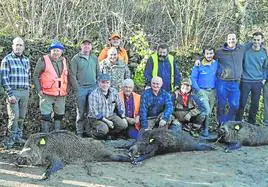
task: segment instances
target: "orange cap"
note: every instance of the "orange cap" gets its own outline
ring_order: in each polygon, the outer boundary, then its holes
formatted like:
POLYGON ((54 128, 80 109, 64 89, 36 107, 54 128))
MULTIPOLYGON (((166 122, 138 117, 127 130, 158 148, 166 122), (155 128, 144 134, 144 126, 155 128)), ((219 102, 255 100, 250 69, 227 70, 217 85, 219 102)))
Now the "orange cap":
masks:
POLYGON ((120 35, 116 34, 117 33, 112 33, 109 39, 115 39, 113 38, 118 37, 120 40, 120 35))

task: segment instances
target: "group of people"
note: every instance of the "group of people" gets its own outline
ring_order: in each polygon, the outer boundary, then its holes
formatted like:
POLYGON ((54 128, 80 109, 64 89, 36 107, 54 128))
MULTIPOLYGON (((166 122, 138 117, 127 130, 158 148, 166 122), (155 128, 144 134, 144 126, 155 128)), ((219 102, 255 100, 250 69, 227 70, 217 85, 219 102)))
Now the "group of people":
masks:
MULTIPOLYGON (((168 45, 164 44, 159 45, 156 52, 150 56, 145 68, 144 75, 147 84, 141 95, 134 92, 134 85, 128 66, 128 58, 126 50, 120 46, 121 37, 117 34, 112 34, 109 39, 108 45, 103 49, 98 57, 92 53, 92 41, 87 38, 81 41, 80 52, 73 57, 69 63, 63 55, 64 45, 57 41, 53 42, 49 48, 50 53, 41 57, 35 67, 32 79, 39 96, 39 106, 42 118, 41 132, 47 133, 53 130, 60 130, 62 126, 61 122, 65 113, 65 103, 69 85, 76 97, 77 114, 76 121, 76 132, 79 137, 91 136, 102 139, 121 136, 137 138, 141 129, 148 130, 155 128, 168 128, 176 133, 182 129, 188 131, 195 130, 205 137, 209 136, 209 128, 210 116, 216 102, 217 116, 219 125, 230 120, 242 120, 249 93, 251 93, 251 104, 248 119, 249 123, 255 123, 259 100, 264 84, 264 124, 268 126, 268 88, 267 77, 268 67, 267 52, 263 44, 263 34, 257 31, 253 36, 252 41, 243 45, 237 44, 236 34, 228 34, 227 43, 216 51, 210 47, 204 47, 203 52, 203 58, 196 61, 189 78, 181 78, 178 63, 175 57, 169 54, 168 45)), ((8 137, 5 145, 10 148, 15 144, 23 144, 23 126, 28 104, 30 84, 30 61, 23 53, 25 47, 22 38, 16 37, 13 41, 11 53, 4 57, 1 63, 1 82, 7 95, 8 125, 8 137)))

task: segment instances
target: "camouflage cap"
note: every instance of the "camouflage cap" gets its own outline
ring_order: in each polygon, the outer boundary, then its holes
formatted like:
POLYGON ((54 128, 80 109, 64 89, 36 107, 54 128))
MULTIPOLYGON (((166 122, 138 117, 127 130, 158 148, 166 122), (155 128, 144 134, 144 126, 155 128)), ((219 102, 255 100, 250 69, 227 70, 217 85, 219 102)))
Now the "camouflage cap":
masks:
POLYGON ((184 78, 181 82, 181 84, 184 84, 192 86, 192 82, 190 78, 184 78))

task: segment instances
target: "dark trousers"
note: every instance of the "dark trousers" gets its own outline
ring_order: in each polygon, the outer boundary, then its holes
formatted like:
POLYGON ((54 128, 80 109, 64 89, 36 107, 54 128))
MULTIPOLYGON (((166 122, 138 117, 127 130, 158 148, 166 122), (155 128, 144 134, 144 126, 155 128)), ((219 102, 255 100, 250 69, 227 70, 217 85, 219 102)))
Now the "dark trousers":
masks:
POLYGON ((251 101, 248 119, 249 124, 250 123, 256 123, 256 116, 258 109, 259 105, 259 101, 263 84, 262 86, 262 81, 254 82, 243 82, 243 80, 240 84, 240 105, 239 109, 237 113, 236 120, 240 121, 243 119, 244 109, 247 103, 249 93, 251 93, 251 101))

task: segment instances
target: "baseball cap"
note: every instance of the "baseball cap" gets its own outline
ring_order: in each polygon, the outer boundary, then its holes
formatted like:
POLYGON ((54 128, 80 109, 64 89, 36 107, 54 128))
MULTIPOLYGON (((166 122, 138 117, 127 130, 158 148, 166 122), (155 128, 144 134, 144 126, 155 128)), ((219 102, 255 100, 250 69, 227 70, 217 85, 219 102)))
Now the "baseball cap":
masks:
POLYGON ((192 86, 192 82, 191 79, 187 78, 184 78, 181 82, 181 84, 184 84, 192 86))
POLYGON ((111 80, 109 75, 107 74, 101 74, 99 78, 100 81, 110 81, 111 80))
POLYGON ((109 39, 113 39, 117 37, 120 39, 120 35, 116 34, 117 33, 112 33, 109 39))
POLYGON ((92 40, 88 38, 84 38, 81 42, 81 44, 85 43, 86 42, 93 43, 90 41, 92 40))

